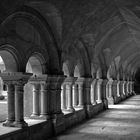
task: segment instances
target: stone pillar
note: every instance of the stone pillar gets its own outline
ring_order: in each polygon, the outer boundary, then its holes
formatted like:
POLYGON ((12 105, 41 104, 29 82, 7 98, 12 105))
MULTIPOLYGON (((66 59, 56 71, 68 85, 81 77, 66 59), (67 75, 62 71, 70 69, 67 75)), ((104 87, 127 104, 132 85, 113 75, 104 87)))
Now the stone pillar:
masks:
POLYGON ((68 103, 67 106, 68 104, 67 109, 69 112, 74 112, 75 111, 73 107, 73 102, 72 89, 72 85, 67 84, 66 87, 68 98, 68 103))
POLYGON ((51 116, 53 127, 54 133, 55 135, 65 130, 65 124, 64 115, 61 110, 61 87, 62 83, 64 83, 65 76, 59 75, 56 76, 54 75, 55 76, 49 75, 48 74, 46 79, 48 86, 48 90, 50 94, 49 93, 50 101, 49 99, 50 103, 50 110, 51 116))
POLYGON ((62 110, 66 110, 66 84, 62 84, 61 89, 61 108, 62 110))
POLYGON ((33 87, 33 111, 31 117, 36 117, 40 115, 40 102, 39 98, 41 97, 39 97, 40 93, 40 84, 38 83, 32 83, 33 87))
POLYGON ((83 95, 84 97, 83 92, 83 86, 84 85, 80 84, 78 85, 79 99, 78 107, 83 108, 84 106, 84 99, 83 95))
POLYGON ((129 97, 130 93, 129 92, 129 81, 127 81, 126 86, 127 97, 129 97))
POLYGON ((72 90, 73 96, 73 106, 76 107, 78 106, 78 86, 79 85, 75 84, 73 86, 73 92, 72 90))
POLYGON ((18 81, 17 80, 15 87, 15 123, 14 121, 15 126, 20 127, 26 127, 27 125, 27 124, 24 120, 24 102, 23 101, 24 97, 23 99, 24 89, 24 84, 26 83, 18 81))
POLYGON ((103 97, 104 108, 107 109, 108 107, 107 93, 105 92, 107 91, 106 88, 108 81, 107 79, 104 79, 102 83, 102 87, 103 97))
POLYGON ((13 122, 15 121, 15 92, 14 94, 15 89, 14 84, 13 86, 12 82, 7 82, 5 83, 7 86, 7 94, 8 102, 7 100, 8 110, 8 116, 6 122, 3 123, 3 126, 13 126, 13 122))
POLYGON ((113 82, 112 94, 114 99, 114 102, 115 104, 119 102, 119 100, 117 94, 117 86, 118 82, 119 81, 115 80, 113 82))
POLYGON ((113 94, 112 91, 113 91, 112 88, 113 81, 114 80, 110 79, 108 81, 108 99, 107 97, 108 101, 109 104, 114 104, 113 94))
POLYGON ((85 96, 85 105, 89 106, 93 105, 91 103, 91 91, 90 93, 91 89, 91 83, 92 79, 90 78, 85 78, 84 82, 84 86, 85 90, 84 89, 85 94, 84 98, 85 96))
POLYGON ((125 99, 124 98, 123 89, 123 83, 124 85, 123 81, 120 81, 120 86, 119 84, 120 88, 120 92, 121 100, 125 99))
POLYGON ((123 97, 125 100, 126 96, 126 81, 123 81, 123 97))
POLYGON ((120 90, 120 81, 118 81, 117 84, 117 94, 118 102, 122 101, 121 100, 121 97, 120 93, 121 95, 120 90))
POLYGON ((120 97, 120 81, 118 81, 117 84, 117 97, 120 97))
POLYGON ((131 91, 131 95, 133 95, 133 82, 131 80, 131 86, 130 87, 131 91))
POLYGON ((40 99, 41 104, 40 102, 41 109, 40 116, 41 118, 45 118, 46 120, 50 119, 50 104, 52 104, 50 101, 50 94, 48 88, 48 83, 46 83, 46 81, 42 79, 41 83, 40 84, 41 88, 40 99))
POLYGON ((95 105, 97 104, 96 99, 96 89, 97 79, 94 79, 91 84, 91 102, 94 106, 95 105))
POLYGON ((102 79, 98 79, 97 82, 97 103, 102 103, 102 99, 101 86, 103 80, 102 79))
POLYGON ((135 95, 136 95, 135 91, 134 90, 134 81, 132 81, 132 94, 135 95))

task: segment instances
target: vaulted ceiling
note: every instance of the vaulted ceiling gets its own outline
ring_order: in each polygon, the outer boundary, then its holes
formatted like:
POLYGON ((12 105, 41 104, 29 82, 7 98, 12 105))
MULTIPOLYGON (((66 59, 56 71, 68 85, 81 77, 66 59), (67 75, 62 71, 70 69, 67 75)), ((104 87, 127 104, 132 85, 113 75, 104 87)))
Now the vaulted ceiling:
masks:
MULTIPOLYGON (((140 5, 140 1, 136 0, 66 0, 60 0, 62 1, 54 0, 1 0, 0 7, 0 17, 1 29, 0 38, 10 36, 12 33, 12 37, 14 40, 14 36, 23 42, 29 43, 33 41, 35 45, 45 45, 42 40, 39 34, 37 29, 29 23, 20 19, 17 21, 14 20, 8 24, 6 23, 9 18, 17 12, 22 11, 31 12, 34 16, 34 20, 36 15, 41 18, 42 22, 46 21, 50 31, 54 38, 56 46, 57 46, 58 56, 60 55, 60 63, 64 62, 68 64, 70 69, 71 73, 73 73, 74 65, 80 63, 84 66, 80 68, 85 70, 82 72, 86 75, 93 75, 94 72, 98 70, 99 66, 102 70, 103 77, 106 77, 108 73, 114 79, 118 78, 122 79, 126 79, 126 74, 130 79, 134 78, 135 74, 139 75, 140 69, 140 5)), ((54 53, 54 49, 52 49, 54 53)))

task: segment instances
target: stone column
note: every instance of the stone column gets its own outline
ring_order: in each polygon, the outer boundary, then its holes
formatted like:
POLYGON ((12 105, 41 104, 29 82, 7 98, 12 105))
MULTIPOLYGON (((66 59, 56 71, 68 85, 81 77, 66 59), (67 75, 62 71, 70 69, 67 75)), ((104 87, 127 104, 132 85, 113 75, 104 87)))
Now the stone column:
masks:
POLYGON ((91 84, 91 102, 94 106, 95 105, 97 104, 96 99, 96 89, 97 79, 94 79, 91 84))
POLYGON ((102 99, 101 86, 103 80, 102 79, 98 79, 97 82, 97 103, 102 103, 102 99))
POLYGON ((126 96, 126 81, 123 81, 123 97, 125 100, 126 96))
POLYGON ((85 90, 85 103, 87 106, 91 106, 92 105, 91 102, 91 91, 90 93, 91 89, 91 85, 92 79, 90 78, 85 78, 84 84, 85 90))
POLYGON ((131 95, 133 95, 133 88, 132 90, 133 87, 132 86, 133 82, 131 80, 130 89, 131 95))
POLYGON ((61 108, 62 110, 66 110, 66 84, 62 84, 61 89, 61 108))
POLYGON ((75 84, 73 86, 73 92, 72 90, 73 96, 73 106, 76 107, 78 106, 78 86, 79 85, 75 84))
POLYGON ((40 92, 40 84, 38 83, 32 83, 33 87, 33 111, 31 117, 38 117, 40 114, 40 99, 39 101, 40 96, 39 98, 40 92))
POLYGON ((129 90, 129 81, 127 81, 126 86, 127 97, 129 97, 129 93, 130 95, 129 90))
POLYGON ((40 93, 41 91, 40 95, 41 109, 40 116, 41 118, 45 118, 46 120, 50 119, 50 104, 52 104, 50 101, 50 95, 48 94, 50 94, 48 90, 48 84, 46 83, 47 82, 42 80, 40 84, 41 88, 41 89, 40 93))
POLYGON ((118 81, 117 84, 117 97, 120 97, 120 88, 119 90, 120 86, 120 81, 118 81))
POLYGON ((125 99, 124 98, 123 89, 123 81, 120 81, 120 86, 119 84, 120 88, 120 92, 121 100, 125 99))
POLYGON ((115 80, 113 82, 113 87, 112 92, 114 100, 114 103, 118 103, 119 101, 117 94, 117 86, 118 82, 119 81, 115 80))
POLYGON ((135 91, 134 90, 134 81, 132 81, 132 94, 135 95, 136 95, 135 91))
POLYGON ((17 81, 15 85, 15 123, 14 121, 15 126, 20 127, 26 127, 27 125, 27 124, 24 120, 24 103, 23 98, 24 100, 23 96, 24 92, 24 85, 25 83, 21 81, 17 81))
POLYGON ((67 109, 69 112, 74 112, 75 111, 73 107, 73 103, 72 90, 72 85, 68 85, 70 84, 66 85, 66 87, 68 98, 68 103, 67 106, 68 104, 67 109))
POLYGON ((15 92, 14 94, 15 89, 14 84, 13 86, 12 82, 7 82, 5 83, 7 86, 7 94, 8 102, 7 100, 8 110, 8 116, 6 122, 3 123, 3 126, 13 126, 13 122, 15 121, 15 92))
POLYGON ((113 87, 113 81, 114 80, 110 79, 108 81, 108 99, 107 97, 108 101, 109 104, 114 104, 114 100, 112 90, 113 92, 112 87, 113 89, 112 85, 113 87))
POLYGON ((83 108, 84 106, 84 100, 83 102, 84 98, 83 95, 84 97, 83 92, 83 85, 81 84, 78 85, 79 98, 79 102, 78 107, 83 108))
POLYGON ((108 81, 107 79, 104 79, 102 83, 102 87, 103 97, 104 108, 107 109, 108 107, 107 93, 105 92, 107 91, 106 88, 108 81))

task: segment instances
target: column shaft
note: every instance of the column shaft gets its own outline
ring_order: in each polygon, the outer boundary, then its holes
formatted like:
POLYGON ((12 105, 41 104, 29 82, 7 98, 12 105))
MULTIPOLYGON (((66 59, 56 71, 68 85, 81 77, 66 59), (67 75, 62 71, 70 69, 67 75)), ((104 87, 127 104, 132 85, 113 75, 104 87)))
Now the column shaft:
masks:
POLYGON ((73 87, 73 105, 75 108, 78 104, 78 89, 77 84, 74 84, 73 87))
POLYGON ((66 86, 68 98, 68 102, 67 106, 68 104, 67 109, 68 111, 73 112, 74 110, 73 106, 73 102, 72 98, 73 100, 72 93, 72 85, 67 84, 69 85, 66 86))
POLYGON ((101 103, 102 101, 101 89, 102 79, 99 79, 97 82, 97 103, 101 103))
POLYGON ((40 107, 39 102, 40 104, 39 99, 40 89, 39 91, 40 87, 40 85, 38 84, 33 84, 33 112, 31 116, 34 116, 32 117, 37 116, 40 114, 40 107))
POLYGON ((27 124, 24 120, 24 102, 23 99, 24 101, 23 97, 24 89, 23 91, 24 85, 23 84, 17 83, 15 86, 15 126, 20 127, 26 127, 27 125, 27 124))
POLYGON ((84 104, 83 99, 83 85, 79 84, 78 83, 78 87, 79 97, 79 102, 78 106, 83 108, 84 104))
POLYGON ((12 126, 14 121, 15 121, 15 100, 14 85, 13 84, 9 84, 8 82, 7 86, 8 92, 7 90, 8 104, 8 117, 6 121, 6 122, 3 123, 4 126, 12 126))
POLYGON ((61 109, 64 110, 66 109, 66 85, 64 83, 61 88, 61 109))
POLYGON ((43 83, 42 85, 41 83, 41 98, 40 96, 41 100, 41 110, 40 117, 45 117, 43 118, 49 119, 50 118, 49 113, 50 115, 50 110, 49 103, 50 105, 49 97, 49 93, 47 89, 47 84, 43 83))

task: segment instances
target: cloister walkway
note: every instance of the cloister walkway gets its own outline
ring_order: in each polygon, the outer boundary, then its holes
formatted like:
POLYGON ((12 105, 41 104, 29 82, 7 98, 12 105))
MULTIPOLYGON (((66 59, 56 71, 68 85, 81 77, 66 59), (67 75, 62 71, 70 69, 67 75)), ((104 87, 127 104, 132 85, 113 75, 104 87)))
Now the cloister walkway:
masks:
POLYGON ((108 110, 105 111, 101 113, 92 119, 69 130, 65 132, 61 135, 57 137, 51 138, 51 140, 140 140, 140 95, 135 95, 137 96, 133 96, 124 101, 119 104, 115 105, 110 105, 108 110))

